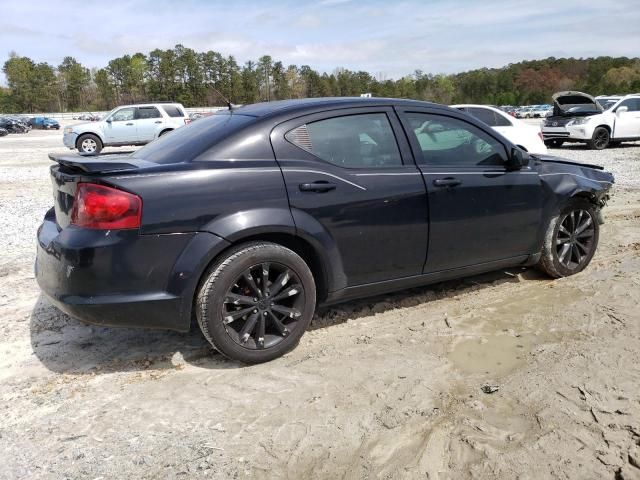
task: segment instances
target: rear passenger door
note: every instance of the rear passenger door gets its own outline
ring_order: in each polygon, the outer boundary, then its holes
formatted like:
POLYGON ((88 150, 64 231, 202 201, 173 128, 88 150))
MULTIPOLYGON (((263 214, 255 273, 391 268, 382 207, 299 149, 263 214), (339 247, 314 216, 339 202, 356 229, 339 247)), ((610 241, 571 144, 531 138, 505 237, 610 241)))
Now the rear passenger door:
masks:
POLYGON ((422 177, 413 160, 411 152, 396 115, 391 107, 343 109, 309 115, 278 125, 272 132, 271 138, 277 160, 282 170, 293 216, 298 228, 313 230, 316 235, 331 235, 345 272, 345 286, 359 285, 420 274, 425 259, 428 235, 426 192, 422 177))
POLYGON ((492 135, 490 128, 481 128, 464 119, 442 110, 418 108, 401 110, 400 115, 426 183, 428 193, 430 226, 429 248, 424 272, 429 273, 515 258, 535 253, 542 205, 542 186, 537 172, 529 167, 518 170, 507 170, 506 164, 509 147, 492 135))
POLYGON ((155 139, 158 132, 162 126, 163 120, 161 113, 155 106, 145 106, 141 107, 137 107, 136 121, 138 141, 143 142, 149 142, 155 139))

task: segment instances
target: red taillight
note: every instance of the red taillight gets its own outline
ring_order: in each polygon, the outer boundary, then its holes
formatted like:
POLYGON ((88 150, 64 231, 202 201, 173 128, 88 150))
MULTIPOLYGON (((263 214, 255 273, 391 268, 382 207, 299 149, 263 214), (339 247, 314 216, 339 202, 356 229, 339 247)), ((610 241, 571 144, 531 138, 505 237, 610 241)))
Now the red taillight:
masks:
POLYGON ((141 223, 142 201, 137 195, 101 185, 88 183, 79 183, 77 189, 71 216, 71 224, 81 227, 95 229, 126 229, 139 228, 141 223))
POLYGON ((191 119, 189 118, 185 118, 184 121, 185 124, 187 124, 191 123, 191 119))
POLYGON ((540 139, 544 142, 544 138, 542 132, 538 132, 538 135, 540 139))

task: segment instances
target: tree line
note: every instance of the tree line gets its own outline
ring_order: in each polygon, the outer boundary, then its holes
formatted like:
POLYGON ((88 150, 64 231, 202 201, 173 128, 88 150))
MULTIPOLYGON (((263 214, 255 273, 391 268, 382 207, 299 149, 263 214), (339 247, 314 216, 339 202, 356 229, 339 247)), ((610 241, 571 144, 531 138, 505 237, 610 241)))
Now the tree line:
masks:
POLYGON ((307 65, 286 65, 267 55, 240 65, 235 58, 214 51, 198 52, 179 44, 171 49, 125 55, 112 60, 103 68, 89 69, 69 55, 57 66, 35 61, 12 51, 3 66, 8 88, 0 87, 0 112, 26 112, 108 110, 120 104, 154 101, 176 101, 188 106, 207 106, 224 105, 227 99, 237 105, 269 100, 329 96, 358 96, 363 93, 370 93, 374 96, 420 99, 446 104, 457 103, 476 103, 502 105, 516 105, 548 103, 553 92, 564 90, 580 90, 594 95, 619 93, 640 92, 640 58, 614 57, 580 58, 550 58, 516 63, 500 68, 484 68, 451 75, 426 73, 420 70, 396 80, 376 77, 367 72, 337 68, 331 73, 319 72, 307 65))

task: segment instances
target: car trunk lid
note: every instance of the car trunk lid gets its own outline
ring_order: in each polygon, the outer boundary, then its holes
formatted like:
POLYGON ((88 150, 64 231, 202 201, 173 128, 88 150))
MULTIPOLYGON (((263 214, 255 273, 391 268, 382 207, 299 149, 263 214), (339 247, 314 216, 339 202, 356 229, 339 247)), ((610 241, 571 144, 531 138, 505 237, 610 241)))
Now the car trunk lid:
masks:
POLYGON ((134 159, 128 155, 118 154, 109 154, 97 156, 83 156, 71 154, 50 154, 49 158, 57 163, 50 168, 53 191, 56 222, 61 230, 70 224, 72 210, 78 184, 83 182, 102 183, 109 184, 108 176, 122 172, 130 172, 152 167, 157 167, 157 165, 140 159, 134 159))

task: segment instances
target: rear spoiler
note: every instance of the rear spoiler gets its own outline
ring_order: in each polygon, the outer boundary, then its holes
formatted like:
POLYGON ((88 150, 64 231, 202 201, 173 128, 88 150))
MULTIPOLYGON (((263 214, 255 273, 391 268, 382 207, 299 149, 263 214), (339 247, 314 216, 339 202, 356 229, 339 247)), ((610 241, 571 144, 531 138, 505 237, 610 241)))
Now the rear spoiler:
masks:
POLYGON ((80 170, 87 173, 101 173, 134 170, 155 165, 146 161, 129 157, 127 153, 118 152, 99 155, 83 156, 75 154, 55 154, 51 153, 48 155, 51 160, 63 166, 74 169, 80 170))

